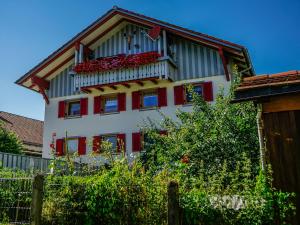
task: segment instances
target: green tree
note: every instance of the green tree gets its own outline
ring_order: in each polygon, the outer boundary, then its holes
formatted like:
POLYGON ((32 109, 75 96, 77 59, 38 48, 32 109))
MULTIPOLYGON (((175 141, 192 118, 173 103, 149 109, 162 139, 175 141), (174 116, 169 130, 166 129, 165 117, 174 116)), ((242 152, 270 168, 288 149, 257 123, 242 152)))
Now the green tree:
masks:
POLYGON ((218 166, 226 162, 229 168, 235 169, 237 163, 245 157, 251 161, 253 171, 259 169, 259 151, 256 121, 256 110, 253 103, 230 104, 231 95, 226 96, 221 93, 218 95, 215 104, 210 104, 204 101, 201 97, 194 93, 193 96, 193 108, 191 112, 177 111, 177 120, 175 121, 165 116, 163 122, 158 126, 153 123, 148 124, 144 131, 146 135, 144 146, 146 151, 142 159, 150 168, 154 166, 158 169, 168 165, 172 165, 179 160, 187 162, 191 173, 196 174, 199 172, 199 166, 202 162, 206 166, 206 170, 215 173, 218 166), (167 130, 168 136, 163 136, 159 135, 156 127, 162 127, 162 129, 167 130))
POLYGON ((4 152, 17 154, 21 154, 23 147, 22 143, 21 142, 18 138, 15 133, 9 131, 3 127, 4 126, 0 124, 0 152, 4 152))

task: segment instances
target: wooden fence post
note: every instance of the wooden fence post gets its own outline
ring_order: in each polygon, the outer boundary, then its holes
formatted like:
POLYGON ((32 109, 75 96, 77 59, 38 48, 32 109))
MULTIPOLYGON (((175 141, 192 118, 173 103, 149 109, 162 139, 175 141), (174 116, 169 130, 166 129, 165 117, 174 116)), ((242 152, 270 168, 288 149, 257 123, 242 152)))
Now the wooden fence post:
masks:
POLYGON ((43 198, 43 194, 44 176, 41 174, 37 174, 34 178, 32 188, 32 194, 31 213, 31 225, 41 225, 42 207, 43 198))
POLYGON ((168 225, 179 225, 180 210, 179 203, 179 192, 178 183, 175 181, 171 181, 168 185, 168 225))

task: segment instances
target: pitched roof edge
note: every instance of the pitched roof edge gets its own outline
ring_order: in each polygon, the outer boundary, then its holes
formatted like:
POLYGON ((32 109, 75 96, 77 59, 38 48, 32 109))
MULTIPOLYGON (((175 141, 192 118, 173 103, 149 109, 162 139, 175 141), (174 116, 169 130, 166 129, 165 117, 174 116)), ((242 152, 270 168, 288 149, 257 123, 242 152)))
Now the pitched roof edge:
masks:
POLYGON ((39 67, 43 65, 45 63, 51 58, 56 56, 56 54, 58 54, 65 48, 77 39, 94 26, 98 24, 98 23, 106 17, 110 15, 117 10, 114 8, 112 8, 103 15, 97 19, 91 24, 78 33, 68 41, 56 50, 53 52, 43 60, 30 70, 21 77, 15 81, 15 83, 21 85, 22 81, 35 70, 39 67))
POLYGON ((166 26, 172 27, 176 29, 181 30, 186 32, 191 33, 195 35, 200 36, 203 38, 207 38, 208 41, 210 39, 221 43, 224 45, 228 45, 232 47, 235 47, 241 50, 245 48, 244 46, 237 44, 212 36, 199 32, 192 30, 179 26, 173 24, 157 19, 141 14, 115 6, 114 8, 119 12, 122 12, 127 14, 136 16, 150 21, 154 21, 156 23, 160 23, 166 26))
MULTIPOLYGON (((208 35, 175 25, 153 18, 127 10, 115 6, 109 10, 103 15, 96 20, 90 25, 85 28, 68 41, 55 51, 22 76, 14 82, 17 84, 26 87, 26 86, 22 84, 25 80, 29 78, 32 74, 34 72, 46 64, 51 62, 64 50, 68 47, 69 49, 74 43, 72 42, 78 41, 78 39, 87 34, 87 32, 97 25, 102 21, 109 17, 114 15, 118 12, 141 18, 141 19, 148 20, 153 23, 159 23, 177 30, 182 31, 186 33, 189 33, 195 36, 198 36, 208 41, 219 42, 215 44, 220 44, 224 46, 232 48, 236 50, 244 51, 244 49, 247 53, 245 56, 246 60, 249 61, 249 55, 247 49, 243 46, 224 40, 208 35)), ((248 65, 253 65, 250 61, 248 65)))
POLYGON ((31 120, 33 120, 39 122, 44 123, 44 121, 32 118, 25 116, 24 116, 17 114, 4 111, 0 111, 0 114, 3 113, 12 115, 24 118, 31 120))

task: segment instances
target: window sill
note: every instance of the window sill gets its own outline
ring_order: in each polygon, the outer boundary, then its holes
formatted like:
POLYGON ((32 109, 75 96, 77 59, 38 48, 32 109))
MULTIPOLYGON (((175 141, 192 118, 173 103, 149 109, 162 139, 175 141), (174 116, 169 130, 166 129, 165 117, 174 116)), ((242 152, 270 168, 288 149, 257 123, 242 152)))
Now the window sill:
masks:
POLYGON ((116 114, 120 114, 120 111, 115 111, 117 112, 108 112, 100 113, 100 116, 111 115, 116 114))
MULTIPOLYGON (((103 152, 93 152, 92 154, 95 156, 102 156, 106 154, 103 152)), ((122 152, 119 152, 115 153, 111 153, 112 156, 118 156, 122 154, 122 152)))
POLYGON ((156 106, 154 107, 144 108, 140 108, 139 111, 148 111, 153 110, 157 110, 161 107, 156 106))
POLYGON ((185 107, 188 107, 193 106, 193 103, 186 103, 181 106, 185 107))
POLYGON ((83 117, 80 115, 75 115, 77 116, 65 116, 64 119, 75 119, 83 117))

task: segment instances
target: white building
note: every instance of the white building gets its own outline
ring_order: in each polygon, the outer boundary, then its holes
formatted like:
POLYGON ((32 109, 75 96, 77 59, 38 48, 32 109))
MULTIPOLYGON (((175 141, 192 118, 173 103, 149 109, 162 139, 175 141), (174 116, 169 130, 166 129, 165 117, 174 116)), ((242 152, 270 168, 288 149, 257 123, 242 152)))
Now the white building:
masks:
POLYGON ((245 47, 236 44, 183 28, 129 11, 120 8, 114 7, 19 79, 16 83, 42 94, 45 100, 45 114, 43 144, 43 158, 50 158, 51 146, 55 148, 58 155, 63 155, 66 131, 68 135, 68 145, 70 150, 77 151, 82 156, 99 148, 88 144, 88 140, 93 140, 94 145, 98 145, 103 139, 111 141, 117 149, 117 139, 122 140, 127 153, 142 151, 142 136, 139 130, 145 120, 161 121, 162 117, 159 111, 174 118, 176 109, 190 110, 189 97, 186 88, 186 84, 193 84, 197 92, 203 96, 205 100, 213 102, 217 93, 222 86, 227 91, 232 79, 231 69, 234 64, 238 65, 239 70, 249 74, 253 73, 250 60, 245 47))

